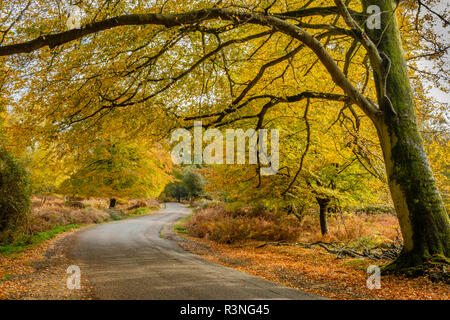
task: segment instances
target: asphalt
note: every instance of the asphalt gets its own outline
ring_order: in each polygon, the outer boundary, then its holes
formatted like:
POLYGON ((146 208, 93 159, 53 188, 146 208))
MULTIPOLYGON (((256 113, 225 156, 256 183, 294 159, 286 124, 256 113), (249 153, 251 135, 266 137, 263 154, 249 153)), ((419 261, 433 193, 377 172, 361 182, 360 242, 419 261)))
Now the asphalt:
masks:
POLYGON ((125 299, 148 300, 168 299, 179 300, 220 300, 281 299, 314 300, 323 298, 261 279, 234 269, 217 264, 185 251, 176 241, 162 238, 160 234, 162 227, 189 214, 190 210, 180 203, 166 203, 166 208, 156 213, 136 218, 104 224, 85 229, 77 233, 72 254, 81 270, 81 276, 87 278, 93 287, 94 294, 99 299, 125 299))

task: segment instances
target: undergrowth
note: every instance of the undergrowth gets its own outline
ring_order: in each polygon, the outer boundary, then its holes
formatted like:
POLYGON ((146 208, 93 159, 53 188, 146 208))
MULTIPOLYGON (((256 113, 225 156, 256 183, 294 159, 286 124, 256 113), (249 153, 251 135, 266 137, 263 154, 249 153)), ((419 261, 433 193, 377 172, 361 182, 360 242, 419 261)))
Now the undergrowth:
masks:
POLYGON ((60 226, 55 228, 51 230, 46 231, 37 233, 33 235, 24 235, 19 238, 15 240, 10 244, 2 246, 0 246, 0 254, 10 254, 20 252, 28 248, 33 247, 39 244, 44 241, 49 240, 56 236, 56 235, 77 228, 79 228, 83 225, 74 224, 70 224, 72 225, 60 226))
POLYGON ((159 208, 159 203, 151 199, 140 200, 140 199, 131 200, 116 209, 110 209, 106 207, 107 203, 104 199, 101 201, 97 199, 89 200, 81 200, 76 202, 84 205, 68 206, 67 203, 74 204, 74 201, 70 202, 58 197, 52 197, 43 202, 34 197, 33 208, 28 220, 28 233, 15 232, 11 237, 9 241, 0 242, 0 254, 5 254, 7 255, 20 252, 35 246, 44 241, 49 240, 59 234, 81 226, 131 218, 151 213, 154 209, 159 208))
POLYGON ((348 212, 341 214, 328 213, 328 220, 329 232, 326 236, 321 235, 318 213, 314 211, 307 212, 299 219, 284 212, 269 212, 261 208, 245 207, 230 209, 223 205, 215 205, 205 208, 203 206, 197 209, 194 214, 187 222, 183 224, 183 228, 193 236, 212 240, 224 243, 231 243, 243 240, 280 241, 312 243, 320 241, 330 243, 340 243, 350 248, 361 250, 378 246, 397 240, 401 240, 397 218, 389 213, 369 214, 348 212))
POLYGON ((178 233, 189 234, 189 230, 187 230, 185 224, 186 226, 187 221, 192 217, 192 213, 187 216, 183 218, 176 223, 174 225, 174 231, 178 233))

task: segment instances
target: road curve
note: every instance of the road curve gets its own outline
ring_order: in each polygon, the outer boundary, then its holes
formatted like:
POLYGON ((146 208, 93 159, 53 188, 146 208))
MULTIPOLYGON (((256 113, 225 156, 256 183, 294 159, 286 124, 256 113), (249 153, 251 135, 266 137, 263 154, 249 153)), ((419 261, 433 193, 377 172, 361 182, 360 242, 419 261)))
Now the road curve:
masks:
POLYGON ((173 203, 166 203, 166 208, 154 214, 126 220, 104 224, 82 230, 76 234, 76 240, 72 249, 72 254, 80 268, 82 277, 87 277, 93 287, 96 297, 100 299, 171 299, 178 300, 201 299, 207 300, 212 299, 228 300, 233 299, 322 299, 320 297, 273 283, 203 259, 182 249, 177 242, 159 237, 161 228, 166 224, 189 214, 190 210, 181 204, 173 203))

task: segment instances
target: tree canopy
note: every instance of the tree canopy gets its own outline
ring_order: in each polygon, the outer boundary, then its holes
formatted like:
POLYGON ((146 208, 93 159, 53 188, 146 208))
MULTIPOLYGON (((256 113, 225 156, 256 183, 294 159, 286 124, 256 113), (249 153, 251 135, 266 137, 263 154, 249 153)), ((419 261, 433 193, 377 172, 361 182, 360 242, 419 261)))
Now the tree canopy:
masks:
POLYGON ((106 197, 113 198, 117 197, 138 198, 143 198, 156 197, 160 194, 164 187, 170 180, 168 173, 172 167, 168 157, 163 153, 161 148, 155 147, 151 149, 144 145, 123 144, 123 143, 111 141, 102 141, 85 156, 81 159, 81 163, 77 167, 75 172, 66 180, 61 183, 59 190, 61 193, 75 196, 96 197, 106 197))

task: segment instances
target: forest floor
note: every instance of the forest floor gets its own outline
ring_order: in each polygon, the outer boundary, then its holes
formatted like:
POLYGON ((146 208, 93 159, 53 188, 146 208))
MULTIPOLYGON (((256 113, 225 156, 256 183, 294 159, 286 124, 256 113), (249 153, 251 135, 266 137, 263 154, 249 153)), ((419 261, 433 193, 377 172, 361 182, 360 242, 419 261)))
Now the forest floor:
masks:
MULTIPOLYGON (((339 258, 320 247, 305 248, 300 246, 280 246, 252 240, 238 241, 232 244, 220 243, 210 240, 197 238, 182 232, 178 234, 187 240, 179 243, 185 249, 204 258, 283 285, 334 299, 430 299, 449 300, 450 286, 441 282, 432 282, 426 277, 410 279, 391 275, 381 277, 381 288, 370 290, 367 286, 368 275, 366 271, 369 265, 382 265, 389 261, 377 261, 364 258, 339 258)), ((67 249, 71 248, 73 239, 70 235, 77 230, 72 230, 60 234, 53 238, 21 252, 10 254, 0 254, 0 299, 95 299, 92 289, 82 276, 81 290, 67 290, 67 268, 73 263, 67 249)))
POLYGON ((366 273, 368 265, 382 265, 389 261, 377 261, 364 258, 338 258, 321 247, 307 248, 296 246, 280 246, 268 244, 260 247, 265 242, 257 241, 243 241, 233 244, 226 244, 182 234, 187 241, 179 242, 183 248, 204 258, 286 286, 334 299, 377 299, 400 300, 448 300, 450 296, 450 286, 441 282, 433 282, 426 277, 410 278, 391 275, 381 275, 381 289, 368 289, 367 280, 370 275, 366 273))
POLYGON ((71 290, 67 288, 67 279, 71 275, 67 273, 67 268, 74 264, 66 250, 71 247, 72 235, 76 230, 72 230, 67 232, 59 234, 50 240, 45 241, 36 246, 27 249, 19 253, 7 255, 0 255, 0 299, 41 300, 89 300, 93 299, 91 288, 84 278, 81 277, 81 290, 71 290))

